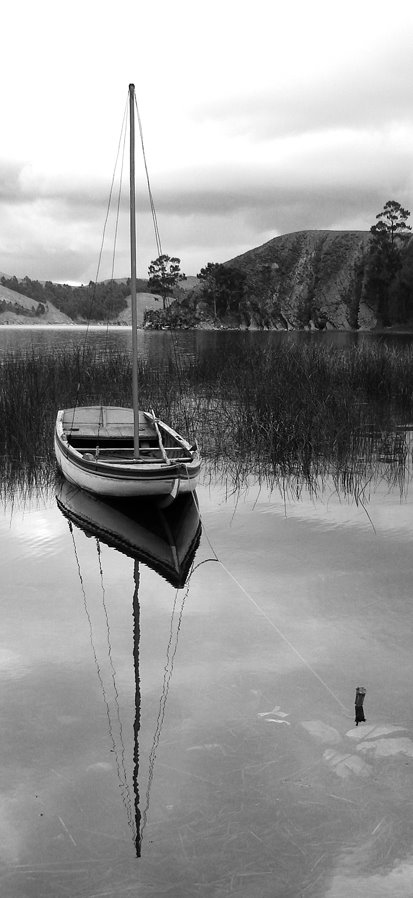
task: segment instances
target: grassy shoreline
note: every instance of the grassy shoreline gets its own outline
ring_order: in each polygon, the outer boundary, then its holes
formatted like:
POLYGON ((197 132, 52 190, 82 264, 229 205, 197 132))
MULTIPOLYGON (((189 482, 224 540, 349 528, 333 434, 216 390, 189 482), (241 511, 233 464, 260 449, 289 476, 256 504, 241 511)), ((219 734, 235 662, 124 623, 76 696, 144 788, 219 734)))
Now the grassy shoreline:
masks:
MULTIPOLYGON (((310 343, 251 349, 251 345, 227 342, 225 349, 211 351, 208 356, 174 365, 170 360, 161 369, 147 361, 139 366, 140 407, 153 407, 158 415, 192 437, 197 436, 207 467, 226 469, 235 484, 252 474, 270 479, 300 478, 310 482, 328 472, 340 483, 372 474, 386 458, 391 476, 404 470, 410 452, 404 428, 413 422, 413 348, 363 343, 351 348, 340 349, 310 343)), ((3 485, 23 481, 34 486, 40 479, 48 481, 54 476, 53 431, 57 408, 96 403, 131 405, 131 364, 129 354, 112 350, 105 361, 95 350, 67 349, 40 357, 9 352, 0 361, 0 449, 3 485)))

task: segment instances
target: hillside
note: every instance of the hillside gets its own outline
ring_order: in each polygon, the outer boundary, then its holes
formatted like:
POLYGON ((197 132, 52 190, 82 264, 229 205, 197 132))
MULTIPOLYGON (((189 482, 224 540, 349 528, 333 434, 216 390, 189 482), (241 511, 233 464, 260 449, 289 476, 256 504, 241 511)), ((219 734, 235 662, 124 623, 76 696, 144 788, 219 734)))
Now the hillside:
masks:
POLYGON ((49 303, 45 306, 35 300, 8 288, 0 283, 0 324, 31 324, 68 324, 73 323, 69 317, 49 303))
MULTIPOLYGON (((58 309, 49 301, 45 304, 39 303, 34 299, 9 288, 0 283, 0 324, 18 325, 73 324, 74 320, 58 309)), ((137 293, 137 315, 138 327, 142 327, 146 309, 157 309, 162 308, 162 301, 153 294, 146 292, 137 293)), ((127 306, 109 323, 113 324, 131 326, 131 299, 129 295, 126 300, 127 306)), ((93 323, 107 324, 106 321, 93 323)))
MULTIPOLYGON (((143 327, 144 314, 147 309, 157 309, 162 308, 162 300, 154 294, 143 292, 141 293, 137 293, 137 321, 138 327, 143 327)), ((127 308, 123 310, 112 323, 120 325, 126 325, 130 326, 132 321, 131 302, 131 298, 130 295, 127 299, 127 308)))
POLYGON ((293 329, 324 327, 344 330, 356 327, 370 329, 376 325, 376 311, 365 299, 365 267, 366 255, 370 241, 370 233, 361 231, 301 231, 277 237, 225 263, 241 270, 248 275, 252 324, 293 329), (262 283, 262 271, 270 271, 270 289, 264 290, 262 283))

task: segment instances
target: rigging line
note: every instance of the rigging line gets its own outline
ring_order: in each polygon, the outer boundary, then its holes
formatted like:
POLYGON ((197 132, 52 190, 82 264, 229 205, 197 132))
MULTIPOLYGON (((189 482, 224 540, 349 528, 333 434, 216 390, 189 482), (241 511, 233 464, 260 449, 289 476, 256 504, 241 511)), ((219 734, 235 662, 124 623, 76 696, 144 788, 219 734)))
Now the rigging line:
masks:
POLYGON ((118 165, 122 142, 122 136, 125 142, 127 111, 127 103, 126 101, 118 144, 116 158, 112 178, 109 194, 105 219, 103 228, 102 237, 96 273, 95 286, 96 286, 99 276, 107 227, 111 206, 115 180, 118 165))
POLYGON ((157 245, 158 256, 162 255, 162 248, 159 229, 158 226, 156 211, 151 188, 144 143, 142 125, 135 92, 135 106, 141 144, 145 172, 149 199, 154 229, 156 245, 157 245))
POLYGON ((80 389, 80 373, 84 368, 84 362, 90 327, 90 315, 96 296, 97 283, 100 271, 107 226, 111 206, 112 202, 112 198, 122 139, 122 135, 126 132, 126 125, 128 104, 127 100, 124 110, 115 163, 113 171, 107 206, 98 260, 94 285, 88 311, 86 332, 81 357, 81 363, 79 367, 78 382, 73 420, 78 401, 80 389))
POLYGON ((128 823, 133 831, 134 827, 132 809, 132 801, 125 761, 126 752, 123 737, 123 728, 120 709, 119 696, 116 680, 116 673, 113 661, 110 633, 109 617, 106 602, 106 592, 104 582, 100 543, 98 538, 96 538, 96 543, 102 594, 102 604, 105 618, 108 653, 114 692, 114 700, 119 730, 119 736, 121 748, 120 757, 116 756, 116 760, 122 774, 120 778, 121 783, 123 779, 122 792, 122 798, 125 797, 124 803, 127 814, 128 823))
POLYGON ((147 823, 149 809, 151 788, 153 780, 156 757, 166 710, 167 701, 174 665, 175 656, 177 651, 180 632, 184 608, 190 587, 188 581, 181 603, 175 635, 173 632, 173 624, 179 589, 176 590, 171 618, 170 633, 167 649, 166 663, 164 667, 164 675, 157 720, 152 746, 149 758, 149 773, 146 794, 146 800, 145 807, 142 813, 141 820, 142 820, 140 834, 141 842, 143 838, 143 833, 147 823))
POLYGON ((146 803, 141 816, 141 829, 140 834, 142 842, 144 830, 146 826, 150 802, 150 794, 153 780, 155 760, 166 709, 166 701, 169 689, 169 684, 171 675, 170 668, 170 648, 172 644, 173 634, 173 624, 178 594, 176 589, 171 618, 169 639, 167 647, 166 659, 166 663, 164 667, 164 672, 162 690, 160 698, 157 720, 149 759, 149 771, 147 788, 146 793, 146 803))
POLYGON ((116 254, 117 240, 118 229, 120 214, 120 207, 123 182, 123 175, 125 156, 125 151, 127 132, 126 127, 123 127, 123 143, 121 161, 119 180, 119 185, 117 201, 116 218, 115 223, 114 244, 112 258, 111 278, 114 279, 115 258, 116 254))
MULTIPOLYGON (((118 230, 120 215, 120 208, 123 183, 123 174, 125 158, 125 151, 127 134, 126 121, 126 109, 125 111, 120 138, 121 142, 123 134, 123 141, 120 171, 115 222, 114 241, 112 256, 111 273, 111 280, 114 281, 115 262, 117 243, 118 230)), ((109 310, 108 308, 106 326, 104 350, 105 357, 107 357, 109 338, 109 310)), ((99 417, 98 426, 98 440, 100 435, 101 423, 103 424, 103 418, 99 417)), ((120 142, 119 142, 117 159, 116 160, 115 171, 118 163, 120 148, 120 142)), ((101 405, 103 404, 101 399, 101 405)))
MULTIPOLYGON (((158 256, 162 256, 162 247, 155 206, 150 181, 143 135, 143 129, 135 92, 135 106, 141 144, 145 172, 150 206, 152 217, 158 256)), ((176 367, 178 374, 178 382, 180 391, 181 403, 181 411, 182 409, 182 390, 181 375, 177 350, 174 338, 172 336, 176 367)), ((186 408, 184 406, 183 413, 187 430, 189 428, 186 408)))
MULTIPOLYGON (((122 791, 122 779, 118 762, 118 752, 113 730, 110 708, 103 679, 95 647, 92 621, 87 602, 86 591, 82 574, 74 533, 72 522, 68 521, 69 530, 71 535, 83 600, 83 604, 89 627, 89 636, 97 674, 105 706, 106 713, 108 721, 108 730, 113 752, 115 756, 118 778, 122 791)), ((127 811, 123 794, 122 793, 122 801, 127 811)), ((128 818, 128 825, 130 825, 128 818)))

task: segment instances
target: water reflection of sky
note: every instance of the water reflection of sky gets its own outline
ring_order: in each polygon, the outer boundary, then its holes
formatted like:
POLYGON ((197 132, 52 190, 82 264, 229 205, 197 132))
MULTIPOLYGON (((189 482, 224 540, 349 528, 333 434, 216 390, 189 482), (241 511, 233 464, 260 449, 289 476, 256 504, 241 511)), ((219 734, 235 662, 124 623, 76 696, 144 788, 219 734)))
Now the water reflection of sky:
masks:
POLYGON ((282 499, 264 506, 261 511, 265 514, 287 514, 305 522, 311 522, 327 530, 344 527, 366 529, 374 528, 379 534, 413 533, 413 500, 411 494, 397 496, 397 490, 391 491, 384 480, 370 494, 368 500, 364 495, 356 506, 353 499, 340 498, 333 489, 325 491, 323 495, 315 500, 310 495, 302 493, 299 500, 288 505, 287 510, 282 499))
POLYGON ((56 898, 65 895, 194 895, 292 896, 411 896, 413 889, 411 849, 413 745, 411 629, 411 502, 381 485, 364 510, 326 493, 317 501, 304 494, 295 502, 257 489, 224 502, 225 490, 213 484, 199 491, 204 529, 189 590, 178 590, 140 564, 140 671, 142 696, 140 738, 140 808, 147 815, 141 860, 134 853, 133 737, 135 690, 133 659, 133 560, 96 542, 75 528, 73 533, 53 502, 5 511, 0 525, 1 559, 0 711, 3 725, 0 813, 0 849, 3 861, 2 896, 56 898), (366 685, 366 724, 355 730, 353 723, 354 690, 359 683, 366 685))

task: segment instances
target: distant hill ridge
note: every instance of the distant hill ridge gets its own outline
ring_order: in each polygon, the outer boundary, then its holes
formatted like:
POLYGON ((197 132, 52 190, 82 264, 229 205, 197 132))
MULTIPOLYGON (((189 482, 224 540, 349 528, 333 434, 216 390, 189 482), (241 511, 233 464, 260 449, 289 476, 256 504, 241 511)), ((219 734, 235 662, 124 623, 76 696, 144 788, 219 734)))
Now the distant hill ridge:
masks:
MULTIPOLYGON (((330 329, 347 330, 357 328, 370 330, 379 325, 378 301, 367 289, 367 264, 371 235, 369 231, 303 230, 279 236, 228 261, 223 264, 242 270, 247 276, 247 295, 242 314, 222 323, 229 326, 287 329, 330 329), (264 283, 263 272, 270 272, 270 287, 264 283)), ((138 326, 142 326, 145 309, 162 309, 162 303, 153 295, 145 291, 145 281, 138 283, 142 291, 138 296, 138 326)), ((48 303, 46 314, 32 317, 29 323, 69 323, 73 321, 48 303)), ((36 301, 16 293, 0 285, 0 297, 6 301, 36 310, 36 301)), ((130 296, 126 301, 126 306, 111 323, 129 325, 131 321, 130 296)), ((413 269, 413 237, 409 235, 404 244, 403 255, 413 269)), ((0 323, 26 322, 10 308, 10 313, 3 310, 0 314, 0 323)), ((195 290, 195 295, 202 287, 196 276, 190 276, 181 285, 184 291, 195 290)))

